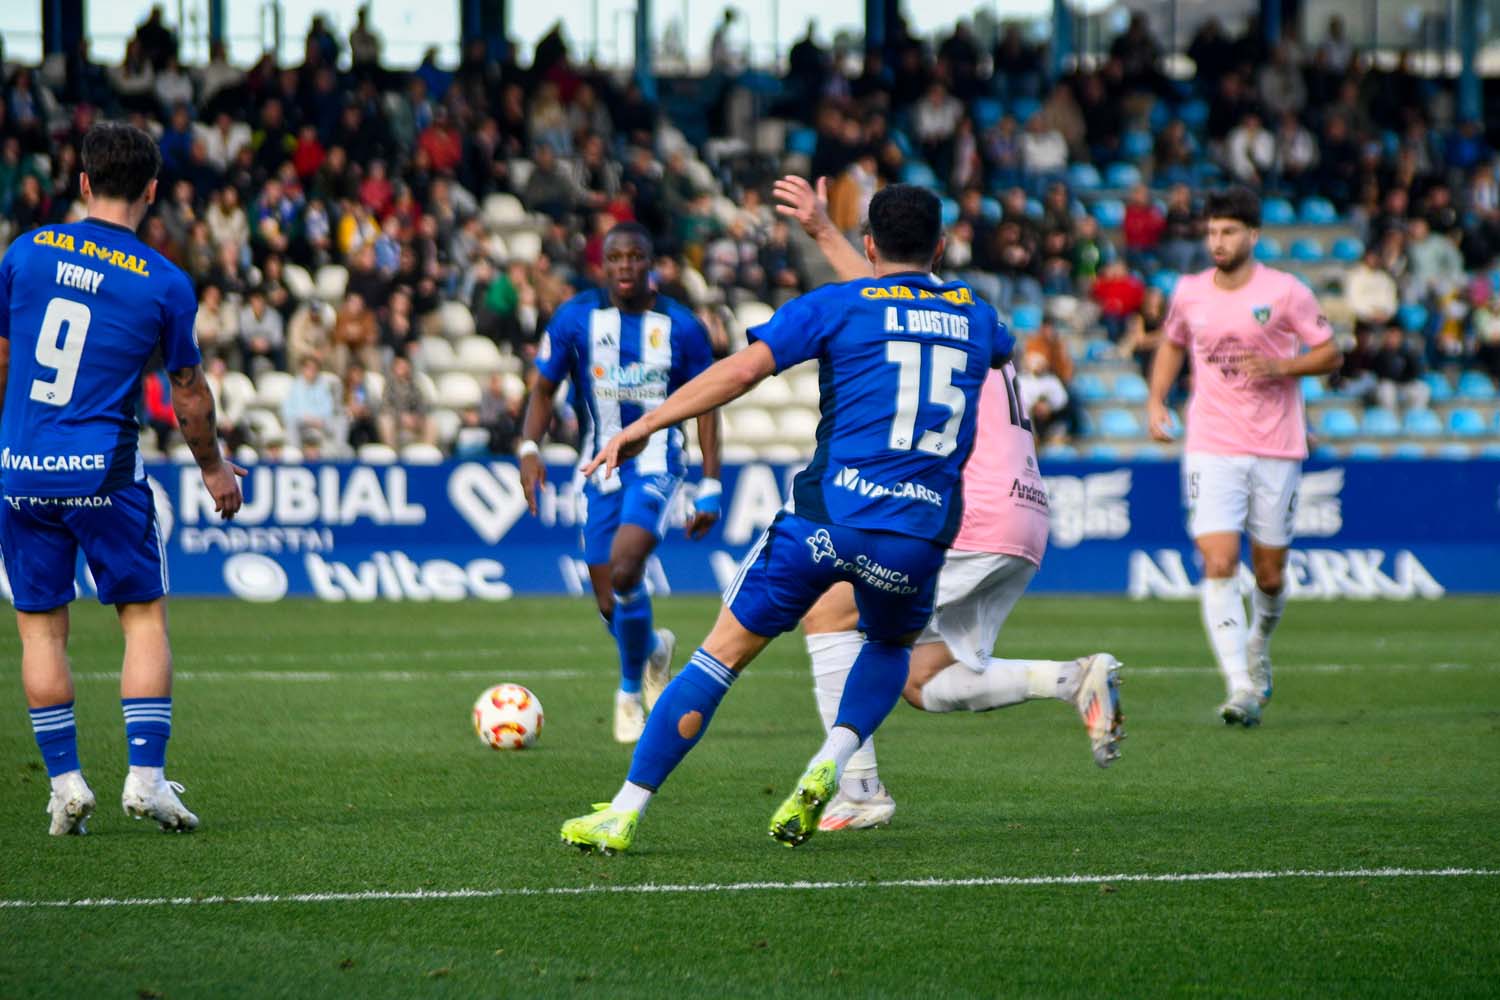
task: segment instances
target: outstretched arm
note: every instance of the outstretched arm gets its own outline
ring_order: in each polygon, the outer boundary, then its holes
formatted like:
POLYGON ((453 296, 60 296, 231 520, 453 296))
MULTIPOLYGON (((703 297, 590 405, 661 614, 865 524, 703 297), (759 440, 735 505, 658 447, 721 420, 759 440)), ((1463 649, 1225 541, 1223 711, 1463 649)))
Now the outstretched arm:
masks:
POLYGON ((211 392, 200 364, 170 372, 172 387, 172 404, 178 419, 179 428, 200 469, 205 485, 214 499, 215 509, 225 520, 233 519, 242 504, 242 495, 237 476, 245 476, 246 470, 223 458, 217 436, 215 406, 211 392))
POLYGON ((523 424, 522 435, 518 448, 523 489, 530 511, 534 516, 537 512, 537 499, 539 487, 546 481, 546 470, 539 457, 540 440, 552 422, 554 398, 558 384, 537 372, 534 379, 523 424))
POLYGON ((818 178, 816 190, 805 178, 789 175, 773 183, 773 195, 778 202, 776 209, 782 215, 795 219, 807 235, 812 238, 841 281, 847 281, 870 277, 873 272, 871 264, 844 237, 834 225, 827 212, 827 178, 818 178))

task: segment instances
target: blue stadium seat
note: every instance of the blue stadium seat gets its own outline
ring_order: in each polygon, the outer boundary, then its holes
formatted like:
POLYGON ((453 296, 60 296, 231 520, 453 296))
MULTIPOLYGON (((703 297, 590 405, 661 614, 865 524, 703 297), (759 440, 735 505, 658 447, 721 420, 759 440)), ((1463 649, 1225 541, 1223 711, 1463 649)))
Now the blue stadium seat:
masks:
POLYGON ((1296 211, 1290 202, 1283 198, 1267 198, 1262 205, 1262 221, 1264 225, 1290 225, 1296 222, 1296 211))
POLYGON ((1088 341, 1085 348, 1085 360, 1094 363, 1110 360, 1114 355, 1115 349, 1113 344, 1106 339, 1101 338, 1088 341))
POLYGON ((1122 140, 1121 151, 1122 155, 1131 160, 1142 160, 1153 152, 1154 142, 1151 132, 1134 129, 1126 132, 1122 140))
POLYGON ((1339 220, 1337 211, 1331 202, 1325 198, 1314 196, 1303 200, 1300 207, 1299 216, 1303 224, 1322 225, 1335 223, 1339 220))
POLYGON ((1348 455, 1349 459, 1366 461, 1379 460, 1384 457, 1384 447, 1372 442, 1360 442, 1351 446, 1348 455))
POLYGON ((1115 381, 1113 395, 1116 400, 1123 403, 1136 404, 1144 404, 1149 396, 1148 386, 1144 378, 1136 372, 1127 372, 1118 376, 1115 381))
POLYGON ((960 215, 960 207, 954 199, 945 197, 941 199, 941 213, 942 223, 944 227, 949 227, 953 225, 957 222, 960 215))
POLYGON ((1030 304, 1016 305, 1011 313, 1009 325, 1013 332, 1022 333, 1030 333, 1035 331, 1039 328, 1043 318, 1043 311, 1041 306, 1030 304))
POLYGON ((1461 437, 1475 437, 1484 436, 1487 432, 1485 420, 1478 411, 1467 408, 1458 408, 1449 413, 1447 428, 1450 434, 1461 437))
POLYGON ((1374 407, 1365 412, 1362 422, 1362 432, 1365 436, 1389 438, 1397 436, 1401 429, 1401 423, 1395 412, 1383 407, 1374 407))
POLYGON ((1040 110, 1041 104, 1037 99, 1028 97, 1016 98, 1012 105, 1011 113, 1019 123, 1024 124, 1040 110))
POLYGON ((1447 460, 1466 461, 1474 457, 1474 450, 1471 445, 1457 442, 1449 442, 1441 445, 1436 449, 1434 457, 1447 460))
POLYGON ((1117 162, 1109 165, 1106 170, 1105 177, 1106 186, 1110 188, 1123 189, 1134 187, 1142 182, 1142 174, 1138 167, 1131 163, 1117 162))
POLYGON ((1311 237, 1301 237, 1293 241, 1289 250, 1289 255, 1292 260, 1300 262, 1313 263, 1320 261, 1324 258, 1324 251, 1321 241, 1311 237))
POLYGON ((971 112, 976 129, 980 132, 986 131, 1000 121, 1004 114, 1004 108, 1001 102, 993 98, 980 97, 974 100, 971 105, 971 112))
POLYGON ((1428 454, 1426 446, 1417 442, 1404 442, 1397 445, 1392 452, 1392 458, 1408 460, 1424 460, 1428 454))
POLYGON ((1142 433, 1141 421, 1133 411, 1121 408, 1111 408, 1102 412, 1099 417, 1099 432, 1104 438, 1117 440, 1139 437, 1142 433))
POLYGON ((1202 128, 1206 123, 1209 115, 1209 108, 1207 103, 1199 98, 1185 103, 1179 111, 1179 116, 1191 131, 1202 128))
POLYGON ((1439 436, 1443 433, 1443 425, 1440 417, 1433 410, 1423 409, 1421 410, 1410 410, 1404 415, 1402 429, 1404 434, 1410 437, 1421 438, 1431 438, 1439 436))
POLYGON ((1078 459, 1078 450, 1072 446, 1064 444, 1050 444, 1043 447, 1039 457, 1046 460, 1070 461, 1078 459))
POLYGON ((1036 198, 1028 198, 1026 202, 1026 215, 1032 219, 1041 220, 1044 214, 1044 208, 1040 200, 1036 198))
POLYGON ((992 223, 999 222, 1003 214, 1003 207, 998 199, 991 197, 984 197, 981 201, 981 215, 985 221, 992 223))
POLYGON ((1316 376, 1303 376, 1301 380, 1301 387, 1304 401, 1309 403, 1319 401, 1327 397, 1327 390, 1322 380, 1316 376))
POLYGON ((1493 460, 1500 459, 1500 442, 1490 442, 1482 445, 1479 450, 1479 457, 1493 460))
POLYGON ((817 132, 810 128, 797 128, 789 131, 786 140, 786 151, 811 157, 815 151, 818 139, 817 132))
POLYGON ((1283 249, 1280 241, 1273 237, 1262 235, 1255 245, 1254 256, 1261 263, 1275 263, 1283 258, 1283 249))
POLYGON ((1092 213, 1102 227, 1108 228, 1119 227, 1123 223, 1125 211, 1124 203, 1117 199, 1099 199, 1092 207, 1092 213))
POLYGON ((1153 274, 1150 280, 1150 285, 1170 297, 1174 290, 1180 277, 1177 271, 1162 269, 1153 274))
POLYGON ((1422 374, 1422 379, 1429 387, 1431 392, 1430 397, 1431 401, 1435 403, 1447 402, 1454 397, 1454 389, 1446 375, 1441 372, 1430 371, 1422 374))
POLYGON ((1343 456, 1338 448, 1328 444, 1319 444, 1312 449, 1310 457, 1315 460, 1332 462, 1341 460, 1343 456))
POLYGON ((1358 262, 1363 254, 1363 243, 1355 237, 1345 236, 1335 240, 1330 251, 1330 255, 1333 259, 1342 263, 1352 264, 1358 262))
POLYGON ((913 154, 913 148, 910 140, 904 131, 899 128, 892 128, 889 133, 889 137, 897 146, 901 150, 903 157, 910 158, 913 154))
POLYGON ((930 166, 921 161, 913 161, 907 163, 903 169, 902 180, 906 183, 928 188, 938 188, 938 178, 930 166))
POLYGON ((1494 384, 1484 373, 1476 371, 1469 371, 1463 373, 1459 380, 1456 393, 1457 397, 1470 400, 1483 401, 1492 400, 1497 396, 1494 384))
POLYGON ((1359 432, 1359 422, 1352 412, 1342 409, 1330 409, 1323 412, 1320 417, 1318 424, 1319 433, 1323 436, 1330 439, 1344 439, 1357 436, 1359 432))
POLYGON ((1409 333, 1419 333, 1425 329, 1428 318, 1428 309, 1419 303, 1409 303, 1400 307, 1397 314, 1397 321, 1403 330, 1409 333))
POLYGON ((1118 447, 1111 445, 1098 443, 1089 445, 1083 457, 1087 460, 1094 462, 1118 462, 1124 460, 1124 455, 1118 447))
POLYGON ((1068 169, 1068 181, 1070 186, 1076 189, 1089 191, 1099 189, 1102 185, 1102 178, 1097 168, 1089 163, 1074 163, 1068 169))
POLYGON ((1192 168, 1193 177, 1196 184, 1203 187, 1215 186, 1223 177, 1223 171, 1216 163, 1209 159, 1204 159, 1194 164, 1192 168))
POLYGON ((1071 393, 1083 402, 1098 402, 1109 398, 1110 394, 1109 387, 1100 375, 1090 372, 1084 372, 1076 375, 1072 384, 1071 393))

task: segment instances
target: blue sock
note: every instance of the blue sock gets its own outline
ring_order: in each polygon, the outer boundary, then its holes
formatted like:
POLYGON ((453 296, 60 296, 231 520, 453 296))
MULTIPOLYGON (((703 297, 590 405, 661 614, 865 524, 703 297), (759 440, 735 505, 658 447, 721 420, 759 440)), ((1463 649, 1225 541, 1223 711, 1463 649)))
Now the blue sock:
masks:
POLYGON ((77 735, 74 714, 74 701, 28 710, 36 742, 43 757, 49 778, 80 769, 77 747, 77 735))
POLYGON ((626 594, 614 593, 613 629, 620 657, 620 690, 629 693, 638 693, 641 689, 641 681, 646 661, 655 648, 651 601, 643 582, 626 594))
POLYGON ((846 680, 835 724, 853 730, 861 741, 870 737, 894 707, 900 697, 908 676, 911 648, 884 641, 867 640, 858 655, 846 680))
POLYGON ((164 767, 167 742, 170 738, 172 698, 121 698, 124 719, 130 766, 164 767))
POLYGON ((685 667, 664 690, 647 720, 647 725, 634 753, 628 777, 629 781, 655 791, 698 741, 708 726, 717 707, 738 675, 699 647, 692 656, 685 667))

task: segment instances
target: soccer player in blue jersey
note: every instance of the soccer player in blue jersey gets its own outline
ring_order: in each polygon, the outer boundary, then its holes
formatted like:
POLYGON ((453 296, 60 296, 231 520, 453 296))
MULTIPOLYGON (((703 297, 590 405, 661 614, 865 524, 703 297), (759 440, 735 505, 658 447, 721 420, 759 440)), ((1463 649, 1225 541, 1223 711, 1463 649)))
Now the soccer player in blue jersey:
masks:
POLYGON ((50 834, 82 834, 96 801, 80 770, 67 644, 78 550, 86 557, 101 603, 116 605, 125 643, 121 687, 129 765, 121 802, 128 815, 154 818, 164 830, 191 831, 199 822, 178 797, 181 787, 163 777, 172 714, 172 669, 165 608, 168 580, 161 531, 139 452, 135 414, 145 368, 158 351, 172 380, 172 405, 219 514, 230 519, 241 506, 240 469, 221 457, 216 435, 214 405, 193 336, 196 298, 188 276, 133 235, 154 199, 161 160, 155 141, 133 126, 108 123, 92 127, 83 140, 81 189, 90 214, 79 223, 46 226, 18 236, 0 263, 0 497, 0 552, 11 585, 22 645, 22 677, 36 740, 51 778, 50 834))
MULTIPOLYGON (((539 441, 551 421, 554 394, 563 379, 571 379, 579 411, 584 463, 594 456, 613 435, 662 404, 669 394, 708 368, 712 360, 708 332, 687 308, 654 290, 648 278, 653 249, 648 231, 638 224, 624 222, 607 233, 603 247, 606 288, 584 292, 565 303, 552 318, 538 351, 538 366, 519 448, 522 479, 531 513, 536 514, 538 489, 547 475, 539 455, 539 441)), ((608 479, 602 472, 584 478, 583 493, 587 506, 582 548, 599 610, 619 647, 620 680, 615 699, 613 738, 627 745, 640 739, 646 717, 670 679, 675 636, 669 629, 654 629, 652 607, 644 581, 647 560, 663 536, 676 494, 685 473, 684 439, 676 421, 659 423, 637 454, 608 479)), ((719 436, 716 410, 696 413, 702 470, 687 531, 690 538, 701 538, 719 518, 721 501, 719 436)))
POLYGON ((821 414, 814 459, 794 482, 792 499, 748 553, 711 633, 662 695, 636 749, 627 779, 610 804, 562 824, 564 842, 606 853, 630 848, 642 812, 668 775, 700 739, 728 687, 774 637, 793 628, 829 586, 845 580, 854 586, 865 642, 847 678, 835 723, 794 789, 771 818, 770 836, 791 847, 812 835, 850 757, 893 708, 905 685, 913 643, 932 614, 936 577, 962 518, 961 472, 972 448, 980 390, 989 370, 1007 362, 1014 344, 993 310, 962 283, 941 283, 930 274, 942 250, 940 203, 934 194, 911 185, 892 185, 874 195, 864 247, 875 276, 820 288, 784 305, 768 323, 751 331, 752 345, 717 364, 620 432, 584 471, 614 468, 637 453, 656 429, 724 404, 773 374, 814 357, 820 362, 821 414))

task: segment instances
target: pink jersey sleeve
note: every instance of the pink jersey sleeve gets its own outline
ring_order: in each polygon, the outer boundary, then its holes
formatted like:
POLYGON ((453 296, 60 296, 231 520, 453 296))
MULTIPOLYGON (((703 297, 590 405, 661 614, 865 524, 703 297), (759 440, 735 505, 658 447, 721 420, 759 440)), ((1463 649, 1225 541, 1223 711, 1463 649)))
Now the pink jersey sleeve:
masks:
POLYGON ((1289 282, 1289 288, 1284 308, 1287 325, 1303 344, 1312 347, 1328 341, 1332 335, 1331 327, 1312 291, 1299 280, 1294 279, 1289 282))

